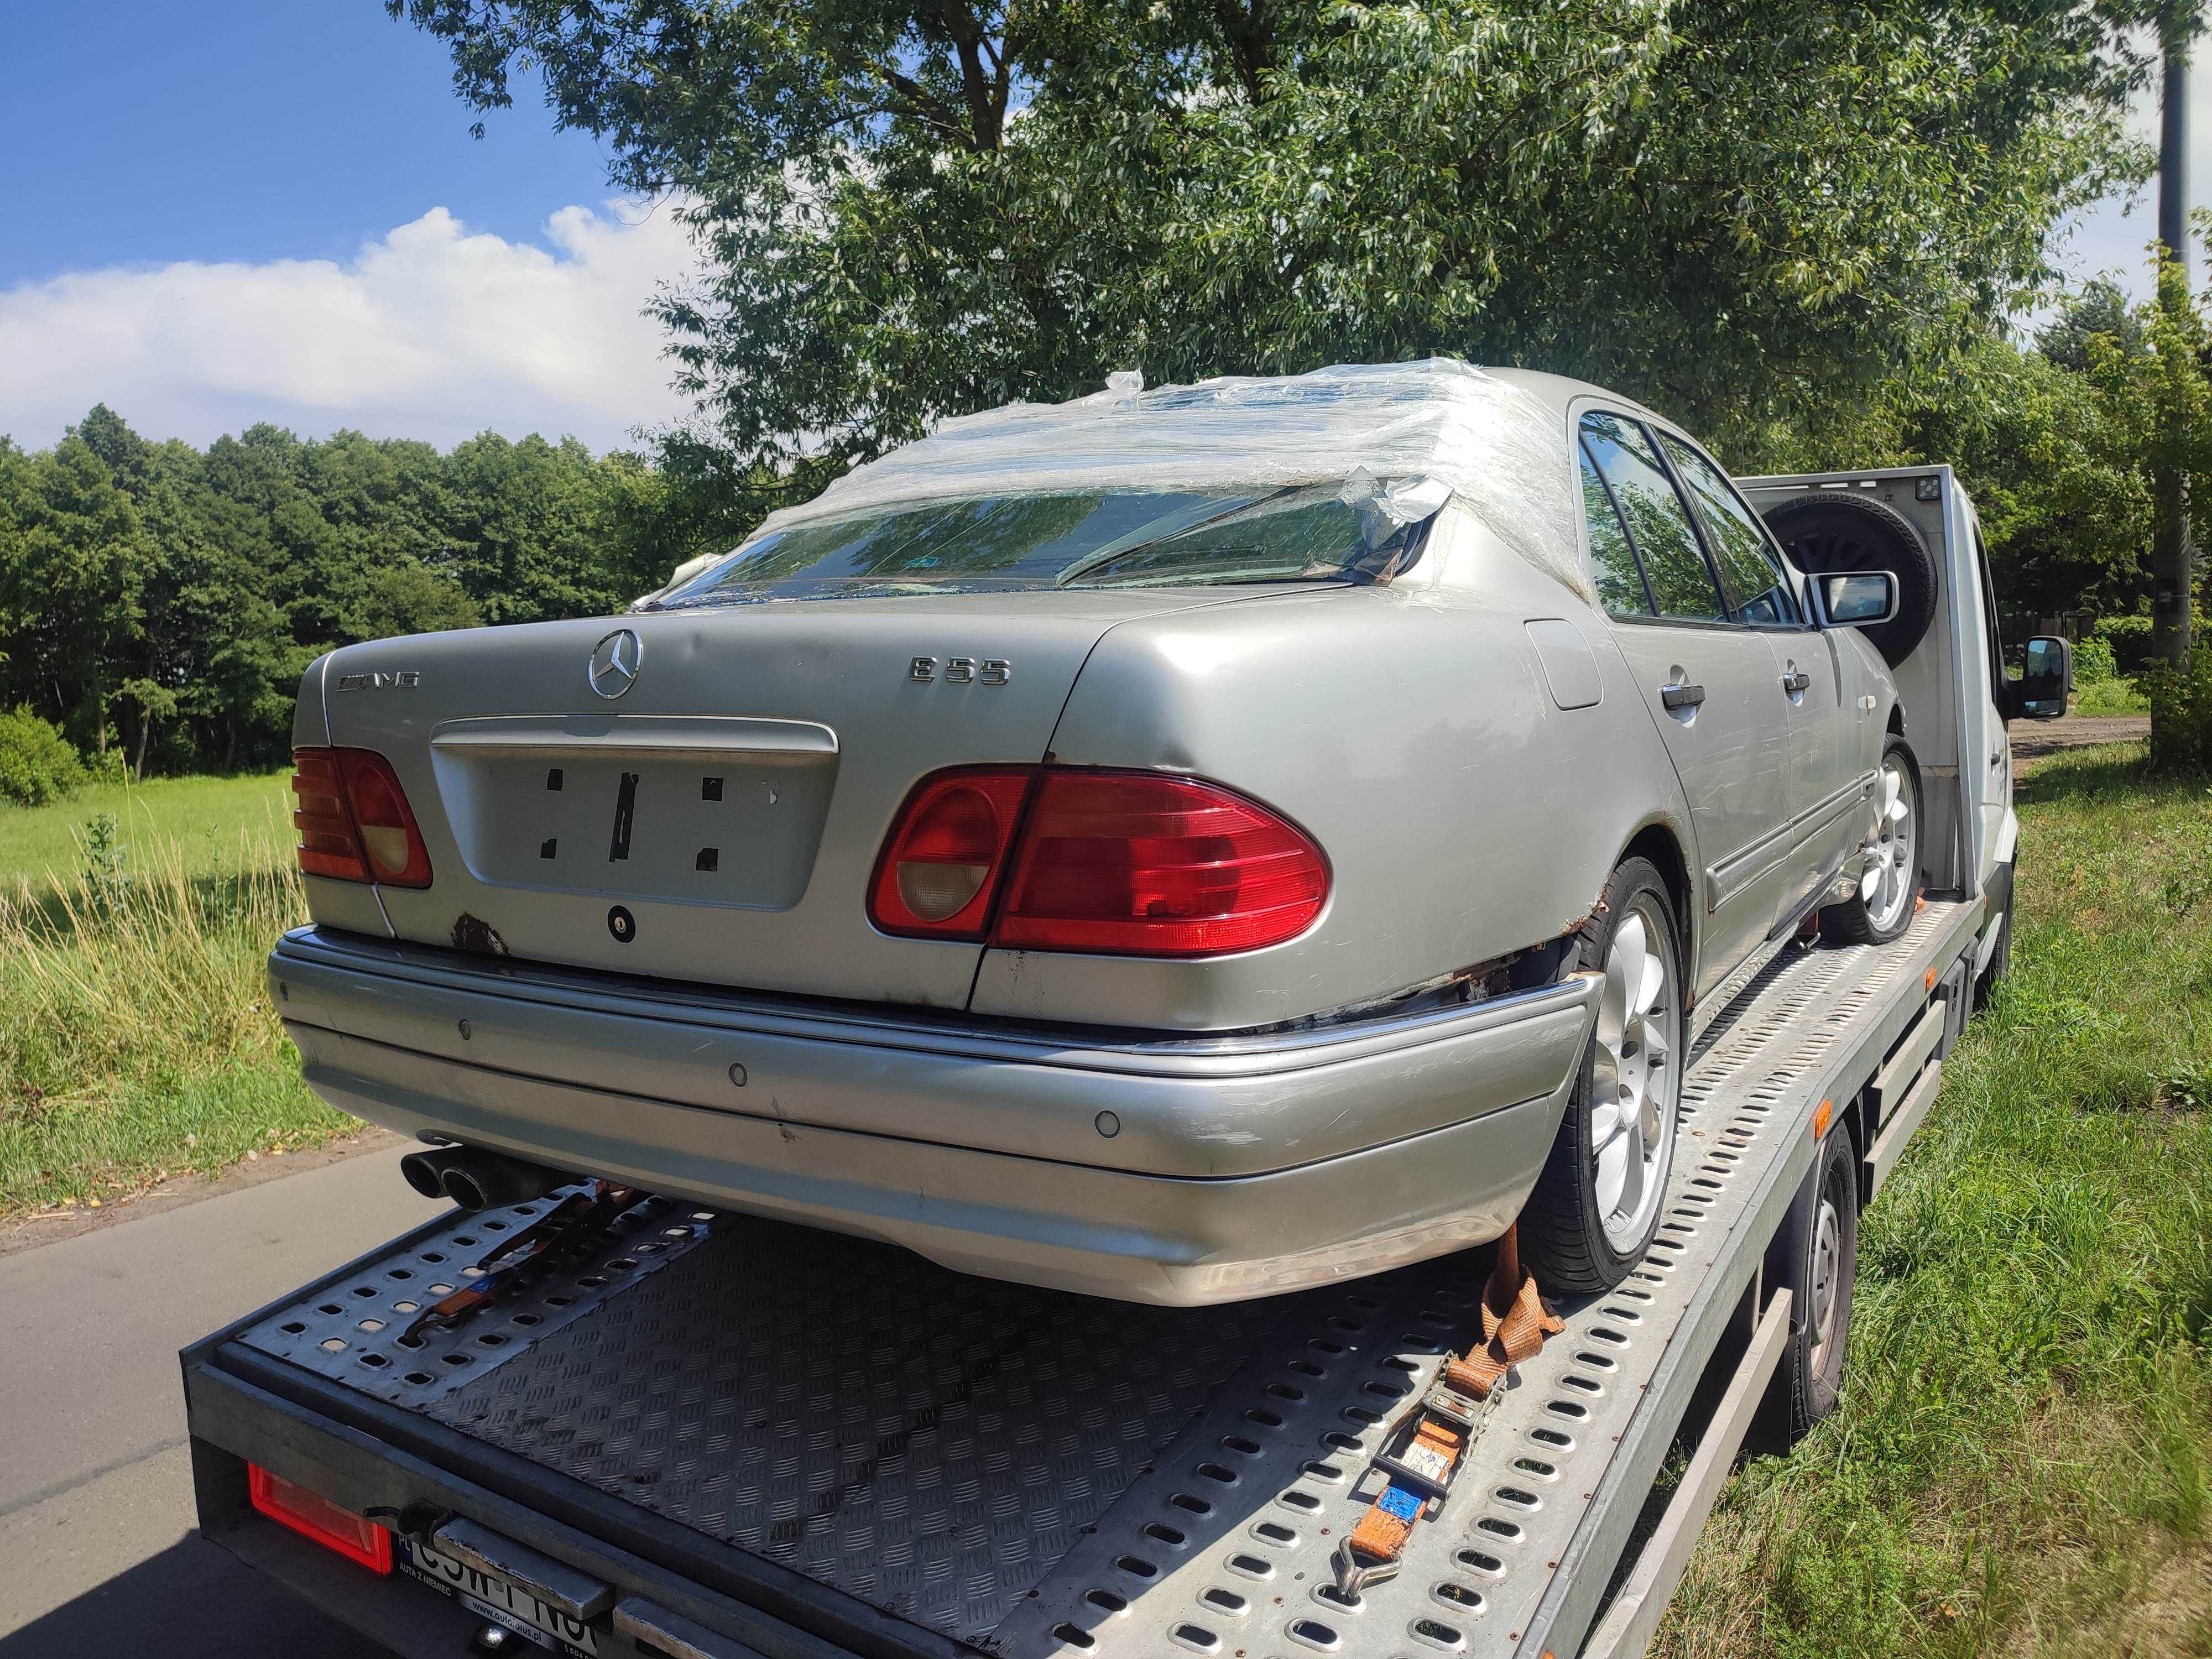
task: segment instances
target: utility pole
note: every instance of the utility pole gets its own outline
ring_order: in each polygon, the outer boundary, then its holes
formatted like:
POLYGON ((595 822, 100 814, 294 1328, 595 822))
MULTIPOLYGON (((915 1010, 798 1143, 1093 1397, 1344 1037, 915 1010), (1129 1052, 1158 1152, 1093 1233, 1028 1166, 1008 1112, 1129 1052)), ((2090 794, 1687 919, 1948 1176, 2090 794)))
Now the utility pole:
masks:
MULTIPOLYGON (((2172 455, 2160 464, 2154 478, 2154 513, 2151 657, 2179 665, 2187 663, 2191 648, 2193 587, 2193 547, 2188 514, 2188 478, 2172 455)), ((2158 228, 2161 258, 2178 261, 2182 271, 2180 301, 2187 304, 2189 252, 2187 185, 2187 69, 2189 0, 2171 5, 2160 22, 2163 68, 2158 228)))

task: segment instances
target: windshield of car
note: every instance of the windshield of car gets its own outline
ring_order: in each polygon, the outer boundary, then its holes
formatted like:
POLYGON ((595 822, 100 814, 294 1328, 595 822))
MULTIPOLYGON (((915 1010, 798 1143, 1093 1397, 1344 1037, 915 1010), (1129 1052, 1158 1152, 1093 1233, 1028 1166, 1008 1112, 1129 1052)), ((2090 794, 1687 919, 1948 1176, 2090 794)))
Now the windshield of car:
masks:
POLYGON ((1381 494, 1347 502, 1346 486, 1333 484, 1226 492, 1105 491, 1052 495, 1016 495, 895 507, 797 526, 762 537, 659 597, 648 608, 670 609, 750 601, 1057 587, 1116 587, 1385 579, 1413 563, 1429 519, 1407 523, 1388 510, 1381 494))

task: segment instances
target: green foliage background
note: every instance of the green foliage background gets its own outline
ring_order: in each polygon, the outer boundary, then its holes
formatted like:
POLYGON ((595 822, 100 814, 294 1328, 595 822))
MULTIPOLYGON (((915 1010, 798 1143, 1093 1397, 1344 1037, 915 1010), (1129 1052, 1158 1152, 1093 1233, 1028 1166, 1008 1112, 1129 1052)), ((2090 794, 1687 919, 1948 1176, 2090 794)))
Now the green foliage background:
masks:
POLYGON ((578 442, 479 435, 442 454, 429 444, 341 432, 319 441, 263 424, 198 451, 179 441, 149 442, 103 404, 52 449, 31 453, 0 437, 0 710, 21 706, 56 724, 88 754, 119 753, 133 772, 236 769, 273 763, 287 753, 293 699, 304 666, 325 649, 369 637, 608 611, 660 585, 676 563, 709 546, 728 544, 757 517, 742 495, 623 452, 594 458, 578 442))

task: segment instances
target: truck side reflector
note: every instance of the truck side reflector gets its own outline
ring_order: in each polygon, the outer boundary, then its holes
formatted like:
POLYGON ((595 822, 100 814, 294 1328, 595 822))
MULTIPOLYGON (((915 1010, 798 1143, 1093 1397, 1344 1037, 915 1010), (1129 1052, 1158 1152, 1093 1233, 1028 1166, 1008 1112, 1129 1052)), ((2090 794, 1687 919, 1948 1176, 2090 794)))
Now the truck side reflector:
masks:
POLYGON ((1813 1120, 1813 1125, 1815 1139, 1824 1138, 1832 1121, 1832 1100, 1824 1098, 1815 1110, 1813 1120))
POLYGON ((254 1510, 351 1561, 380 1574, 389 1574, 392 1566, 392 1534, 366 1518, 343 1509, 313 1492, 278 1477, 259 1465, 248 1462, 249 1497, 254 1510))

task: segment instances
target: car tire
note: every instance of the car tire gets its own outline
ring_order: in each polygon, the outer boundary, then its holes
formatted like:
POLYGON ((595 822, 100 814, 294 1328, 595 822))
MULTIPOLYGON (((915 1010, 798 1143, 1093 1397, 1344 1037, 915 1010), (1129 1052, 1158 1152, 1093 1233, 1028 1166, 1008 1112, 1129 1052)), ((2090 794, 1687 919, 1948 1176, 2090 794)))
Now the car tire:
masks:
POLYGON ((1862 848, 1858 888, 1850 897, 1820 911, 1822 935, 1833 943, 1884 945, 1904 934, 1915 915, 1920 889, 1920 831, 1923 800, 1917 762, 1904 738, 1893 735, 1885 744, 1868 837, 1862 848))
POLYGON ((1851 1135, 1839 1122, 1823 1139, 1802 1188, 1770 1245, 1765 1267, 1767 1285, 1791 1291, 1790 1333, 1751 1435, 1759 1449, 1780 1452, 1833 1411, 1839 1398, 1850 1329, 1855 1286, 1859 1190, 1857 1161, 1851 1135))
POLYGON ((1633 857, 1615 868, 1602 902, 1582 927, 1575 961, 1607 975, 1596 1019, 1550 1154, 1521 1216, 1521 1248, 1548 1292, 1574 1294, 1610 1290, 1641 1259, 1660 1223, 1677 1134, 1680 1085, 1688 1048, 1683 1010, 1684 957, 1674 901, 1658 870, 1646 860, 1633 857))
POLYGON ((1762 516, 1795 566, 1810 574, 1869 570, 1888 570, 1897 580, 1899 606, 1896 617, 1863 630, 1892 668, 1904 660, 1925 636, 1936 612, 1939 582, 1934 561, 1912 524, 1887 505, 1859 495, 1824 489, 1784 501, 1762 516))

